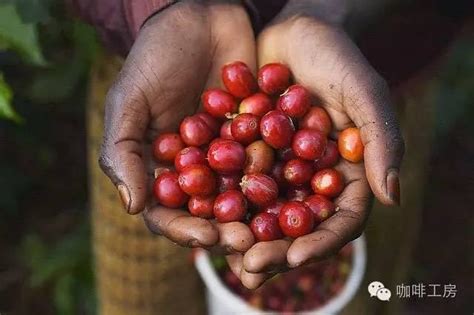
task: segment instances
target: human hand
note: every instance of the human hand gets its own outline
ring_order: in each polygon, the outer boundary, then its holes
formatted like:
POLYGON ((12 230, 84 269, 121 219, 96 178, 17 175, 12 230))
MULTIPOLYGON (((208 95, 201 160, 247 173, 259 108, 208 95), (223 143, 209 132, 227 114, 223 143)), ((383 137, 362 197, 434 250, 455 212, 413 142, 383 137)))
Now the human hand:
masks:
POLYGON ((380 201, 387 205, 399 205, 399 169, 404 150, 404 145, 390 99, 389 90, 386 83, 369 64, 356 46, 338 23, 333 21, 339 18, 334 15, 327 19, 321 18, 322 11, 317 11, 317 15, 311 16, 311 10, 306 10, 303 4, 312 1, 290 1, 289 7, 285 8, 276 21, 261 33, 258 40, 258 58, 260 66, 272 62, 281 62, 290 68, 296 82, 304 86, 320 100, 318 104, 324 107, 333 121, 333 136, 337 137, 339 131, 354 125, 360 129, 362 139, 365 146, 364 163, 355 164, 341 159, 336 168, 344 175, 346 188, 334 202, 339 209, 333 216, 319 225, 314 232, 296 239, 292 242, 285 240, 257 243, 244 255, 234 255, 228 258, 229 266, 240 278, 244 285, 250 288, 256 288, 274 273, 303 265, 312 261, 322 259, 336 252, 348 242, 358 237, 362 232, 370 211, 371 190, 380 201))
POLYGON ((205 219, 191 216, 186 210, 165 208, 157 204, 151 196, 151 186, 155 169, 160 166, 152 160, 151 143, 156 136, 165 131, 177 131, 181 121, 185 116, 195 113, 199 107, 199 98, 203 90, 209 87, 220 87, 220 70, 224 64, 238 60, 243 61, 255 71, 256 64, 255 40, 247 14, 241 6, 230 1, 210 1, 206 3, 188 1, 177 3, 149 19, 142 28, 106 100, 105 127, 100 163, 102 169, 117 187, 127 212, 131 214, 137 214, 145 209, 144 218, 149 230, 163 235, 180 245, 194 247, 210 247, 217 244, 231 251, 246 251, 253 243, 254 239, 248 227, 242 223, 215 224, 205 219))

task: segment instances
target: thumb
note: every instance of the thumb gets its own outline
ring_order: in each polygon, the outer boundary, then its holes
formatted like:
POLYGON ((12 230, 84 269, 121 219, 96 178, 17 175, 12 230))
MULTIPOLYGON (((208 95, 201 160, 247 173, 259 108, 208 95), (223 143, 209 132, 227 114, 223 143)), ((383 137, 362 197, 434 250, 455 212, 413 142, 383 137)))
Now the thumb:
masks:
POLYGON ((145 207, 147 195, 147 175, 145 165, 142 158, 143 154, 145 131, 149 121, 149 112, 147 108, 145 97, 138 93, 131 91, 119 83, 116 83, 110 90, 106 99, 104 136, 99 161, 100 166, 104 172, 116 186, 119 192, 120 197, 126 210, 130 214, 135 214, 141 212, 145 207))
POLYGON ((384 80, 376 74, 370 76, 365 73, 364 78, 360 77, 352 80, 352 84, 348 87, 348 95, 351 97, 345 98, 353 104, 344 104, 349 116, 360 130, 362 140, 364 144, 364 160, 367 178, 372 190, 379 201, 387 205, 398 205, 400 201, 399 171, 404 152, 404 143, 396 116, 391 104, 390 92, 388 86, 384 80))

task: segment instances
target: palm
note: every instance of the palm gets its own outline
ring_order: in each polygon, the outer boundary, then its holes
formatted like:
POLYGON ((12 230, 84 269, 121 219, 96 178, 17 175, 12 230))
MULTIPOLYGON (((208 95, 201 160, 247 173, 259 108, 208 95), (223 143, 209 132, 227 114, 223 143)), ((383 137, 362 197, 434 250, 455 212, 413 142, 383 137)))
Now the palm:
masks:
POLYGON ((342 29, 310 18, 301 18, 288 20, 274 24, 263 31, 258 40, 259 65, 274 62, 281 62, 289 66, 296 82, 308 88, 316 98, 316 105, 325 107, 333 122, 332 137, 337 137, 338 132, 350 126, 356 126, 360 129, 365 146, 364 163, 355 164, 342 160, 335 166, 342 174, 346 183, 345 189, 335 201, 338 211, 329 219, 320 224, 313 233, 297 238, 292 242, 285 240, 256 243, 242 258, 232 257, 229 261, 232 269, 238 272, 244 285, 253 288, 259 286, 272 272, 301 265, 330 255, 361 233, 369 213, 369 205, 371 197, 369 182, 373 191, 381 201, 387 204, 395 204, 387 193, 387 168, 391 166, 397 167, 401 156, 399 151, 402 146, 393 112, 387 107, 389 100, 386 86, 342 29))
POLYGON ((150 187, 153 180, 155 169, 160 166, 151 158, 150 146, 153 139, 162 132, 176 132, 183 118, 196 112, 199 107, 199 98, 205 88, 220 86, 220 69, 224 64, 237 60, 245 61, 253 70, 256 65, 255 42, 249 20, 243 8, 237 5, 219 4, 208 6, 188 2, 177 4, 149 20, 142 29, 127 59, 116 83, 109 93, 107 103, 105 136, 101 162, 105 171, 118 186, 124 183, 130 192, 131 198, 127 208, 130 213, 137 213, 146 208, 144 214, 145 222, 152 231, 159 233, 184 246, 201 247, 212 247, 218 242, 224 247, 244 252, 253 244, 253 238, 249 229, 240 223, 219 225, 197 217, 192 217, 186 212, 179 209, 170 209, 160 206, 153 200, 150 187), (239 46, 235 48, 234 42, 240 42, 239 46), (235 29, 242 30, 237 35, 235 29))

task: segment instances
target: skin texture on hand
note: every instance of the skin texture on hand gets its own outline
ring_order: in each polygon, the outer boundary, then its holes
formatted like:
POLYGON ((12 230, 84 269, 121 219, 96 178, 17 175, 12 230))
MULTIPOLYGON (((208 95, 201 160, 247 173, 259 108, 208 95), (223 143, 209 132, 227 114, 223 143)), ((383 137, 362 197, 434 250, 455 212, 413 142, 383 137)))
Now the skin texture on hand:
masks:
POLYGON ((347 127, 355 126, 360 129, 363 142, 365 146, 364 163, 354 164, 341 159, 336 167, 343 175, 346 185, 340 196, 336 198, 335 203, 339 210, 330 218, 319 225, 314 232, 296 239, 292 242, 285 240, 257 243, 242 257, 235 256, 228 259, 232 269, 236 271, 244 285, 250 288, 256 288, 274 273, 318 260, 335 253, 348 242, 360 236, 369 214, 372 191, 381 202, 388 205, 399 205, 399 169, 404 150, 404 146, 397 120, 391 105, 390 94, 386 83, 368 63, 359 50, 341 27, 330 19, 325 21, 305 14, 296 14, 277 18, 274 23, 261 33, 258 40, 258 60, 259 66, 272 62, 280 62, 285 64, 291 69, 295 82, 301 84, 317 97, 315 105, 321 105, 327 110, 333 122, 333 137, 347 127))
POLYGON ((142 28, 132 48, 116 81, 107 96, 106 105, 104 137, 99 164, 118 189, 121 198, 128 213, 135 214, 143 212, 145 222, 151 231, 164 235, 172 241, 184 246, 209 248, 217 244, 232 252, 244 252, 254 244, 253 236, 247 226, 242 223, 217 224, 201 218, 191 216, 188 212, 181 209, 167 209, 157 204, 151 194, 154 171, 159 166, 151 157, 151 142, 161 132, 176 132, 182 119, 199 110, 199 98, 204 89, 211 87, 221 87, 220 70, 224 64, 238 60, 245 62, 254 72, 256 67, 255 41, 249 19, 244 9, 239 5, 224 1, 208 1, 205 5, 194 1, 179 2, 149 19, 142 28))

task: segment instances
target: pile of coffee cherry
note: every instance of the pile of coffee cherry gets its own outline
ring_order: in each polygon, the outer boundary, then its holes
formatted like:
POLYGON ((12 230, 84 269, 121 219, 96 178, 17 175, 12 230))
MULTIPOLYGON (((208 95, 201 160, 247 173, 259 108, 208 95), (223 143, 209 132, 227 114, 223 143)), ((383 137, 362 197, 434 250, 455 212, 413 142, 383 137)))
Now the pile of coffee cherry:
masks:
POLYGON ((178 133, 163 133, 153 142, 153 154, 157 161, 171 166, 157 172, 153 192, 158 203, 168 208, 187 208, 191 215, 207 219, 215 219, 221 223, 239 221, 248 223, 257 241, 269 241, 285 237, 295 238, 309 233, 338 210, 332 200, 344 190, 344 179, 340 172, 333 168, 337 163, 340 155, 348 161, 355 163, 362 161, 364 148, 357 128, 348 128, 339 133, 337 143, 329 138, 332 128, 332 121, 323 107, 313 106, 313 98, 306 88, 299 84, 290 85, 291 72, 284 64, 272 63, 260 68, 256 79, 247 65, 238 61, 222 67, 222 81, 227 91, 215 88, 206 90, 201 98, 204 111, 187 117, 181 122, 178 133))

